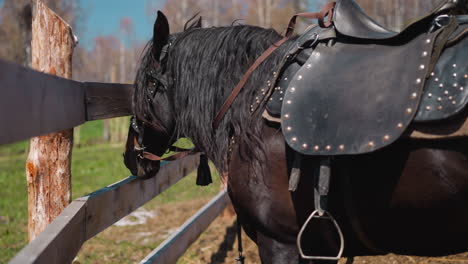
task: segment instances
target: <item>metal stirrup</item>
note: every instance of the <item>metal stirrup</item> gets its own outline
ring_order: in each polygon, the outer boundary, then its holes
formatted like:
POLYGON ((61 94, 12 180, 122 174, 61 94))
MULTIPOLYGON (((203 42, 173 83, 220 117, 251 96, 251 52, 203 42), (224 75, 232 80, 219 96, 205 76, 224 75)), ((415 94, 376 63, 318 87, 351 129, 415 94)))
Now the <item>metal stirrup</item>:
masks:
POLYGON ((344 249, 344 238, 343 234, 339 225, 333 216, 327 211, 329 186, 330 182, 330 158, 326 157, 321 160, 320 169, 320 173, 317 178, 314 179, 314 201, 316 210, 312 212, 301 228, 297 238, 297 246, 300 254, 303 259, 314 260, 323 260, 338 261, 341 257, 343 253, 344 249), (302 249, 302 236, 306 228, 309 224, 313 218, 322 219, 331 221, 334 225, 336 229, 339 236, 340 242, 340 248, 338 253, 336 257, 330 256, 309 256, 305 255, 302 249))

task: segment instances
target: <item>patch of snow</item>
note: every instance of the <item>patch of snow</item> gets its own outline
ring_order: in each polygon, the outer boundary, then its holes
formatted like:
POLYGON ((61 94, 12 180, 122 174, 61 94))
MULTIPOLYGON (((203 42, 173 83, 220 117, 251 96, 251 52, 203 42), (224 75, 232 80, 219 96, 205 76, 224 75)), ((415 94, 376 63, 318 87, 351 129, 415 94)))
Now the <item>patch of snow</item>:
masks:
POLYGON ((149 211, 143 208, 138 209, 127 216, 123 218, 114 224, 116 226, 121 226, 119 227, 128 226, 133 226, 137 225, 144 224, 146 223, 148 219, 154 218, 157 214, 157 213, 153 211, 149 211))

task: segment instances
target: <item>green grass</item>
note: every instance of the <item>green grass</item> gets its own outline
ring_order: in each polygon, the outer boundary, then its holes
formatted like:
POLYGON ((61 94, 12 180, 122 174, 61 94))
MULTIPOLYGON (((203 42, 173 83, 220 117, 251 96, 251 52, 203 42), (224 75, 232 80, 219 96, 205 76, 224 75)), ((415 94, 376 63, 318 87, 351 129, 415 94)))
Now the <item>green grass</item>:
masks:
MULTIPOLYGON (((27 243, 27 191, 25 171, 26 149, 28 141, 0 146, 0 263, 5 263, 17 254, 27 243)), ((129 171, 124 167, 122 154, 124 149, 124 144, 92 143, 93 142, 102 142, 102 121, 88 123, 81 128, 81 147, 75 147, 72 156, 72 193, 73 199, 85 195, 129 176, 129 171)), ((214 171, 213 176, 215 183, 208 187, 199 187, 195 185, 196 173, 191 174, 170 188, 146 205, 151 209, 162 203, 166 203, 184 201, 202 197, 209 197, 219 192, 219 178, 214 171)), ((190 141, 183 139, 178 142, 178 147, 191 147, 190 141)))

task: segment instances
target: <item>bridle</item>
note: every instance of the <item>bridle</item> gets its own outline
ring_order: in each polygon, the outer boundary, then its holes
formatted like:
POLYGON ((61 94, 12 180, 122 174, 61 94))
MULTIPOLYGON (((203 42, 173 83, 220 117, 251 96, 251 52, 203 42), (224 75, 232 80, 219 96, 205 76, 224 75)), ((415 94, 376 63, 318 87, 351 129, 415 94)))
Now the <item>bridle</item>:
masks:
MULTIPOLYGON (((138 120, 136 116, 132 116, 130 125, 137 135, 133 138, 134 150, 138 159, 142 160, 159 161, 173 161, 184 157, 190 154, 194 153, 194 149, 185 149, 171 146, 167 146, 166 151, 173 151, 178 153, 164 158, 163 157, 147 151, 147 146, 144 145, 144 132, 146 128, 145 121, 138 120)), ((150 85, 147 88, 149 92, 146 99, 149 102, 153 102, 156 95, 157 91, 167 91, 168 82, 164 75, 164 72, 161 66, 167 58, 170 48, 175 40, 175 36, 170 36, 167 44, 163 46, 159 58, 159 65, 156 70, 152 70, 146 73, 150 85)))
POLYGON ((137 136, 134 136, 133 140, 134 146, 134 150, 138 159, 142 160, 159 161, 173 161, 185 157, 190 154, 194 154, 194 149, 185 149, 177 147, 169 146, 166 148, 166 152, 171 151, 178 152, 175 154, 167 157, 163 157, 150 152, 146 151, 147 147, 143 144, 144 136, 144 132, 145 128, 143 123, 140 127, 134 115, 131 119, 131 125, 132 129, 136 132, 137 136))

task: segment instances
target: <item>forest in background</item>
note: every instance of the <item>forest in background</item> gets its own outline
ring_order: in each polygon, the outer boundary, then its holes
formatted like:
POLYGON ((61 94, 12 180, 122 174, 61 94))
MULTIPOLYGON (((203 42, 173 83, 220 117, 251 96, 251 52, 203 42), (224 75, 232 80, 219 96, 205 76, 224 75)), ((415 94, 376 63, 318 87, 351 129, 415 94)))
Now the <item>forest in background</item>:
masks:
MULTIPOLYGON (((274 28, 279 32, 283 32, 289 19, 294 13, 307 11, 312 12, 318 11, 322 5, 329 1, 322 0, 175 0, 166 0, 163 6, 163 11, 170 20, 172 32, 182 31, 186 22, 196 14, 200 14, 203 18, 203 27, 220 26, 226 26, 234 24, 249 24, 274 28)), ((92 47, 76 46, 73 61, 73 79, 81 81, 132 83, 134 78, 140 55, 148 40, 138 40, 135 35, 133 21, 129 18, 123 17, 120 21, 120 25, 116 25, 116 32, 112 35, 105 35, 94 38, 92 47)), ((4 0, 0 10, 0 58, 25 65, 30 65, 31 15, 29 7, 29 0, 4 0)), ((363 9, 380 23, 394 30, 398 30, 414 18, 429 12, 433 6, 442 0, 357 0, 363 9)), ((50 8, 56 12, 74 28, 75 33, 79 39, 80 33, 85 32, 86 10, 82 9, 75 0, 44 0, 50 8)), ((118 118, 104 121, 102 140, 110 142, 120 142, 125 140, 128 127, 128 118, 118 118)), ((157 9, 161 7, 160 2, 152 0, 145 0, 148 19, 153 20, 157 9)), ((75 144, 80 146, 80 128, 75 131, 75 144)))

